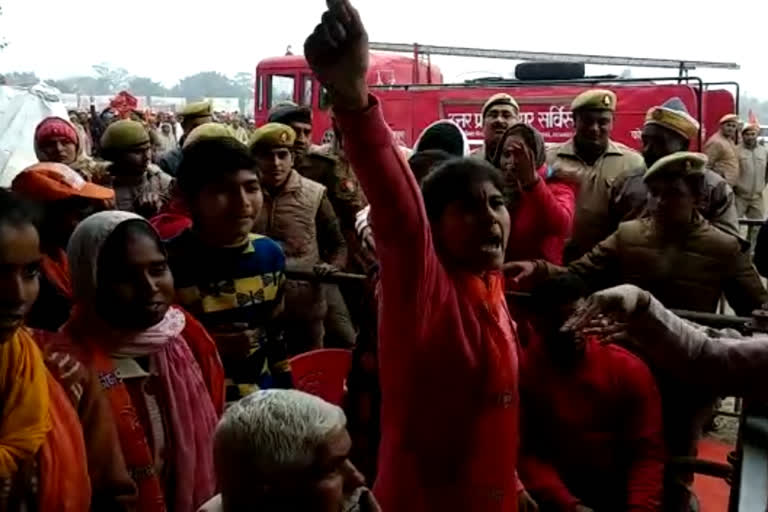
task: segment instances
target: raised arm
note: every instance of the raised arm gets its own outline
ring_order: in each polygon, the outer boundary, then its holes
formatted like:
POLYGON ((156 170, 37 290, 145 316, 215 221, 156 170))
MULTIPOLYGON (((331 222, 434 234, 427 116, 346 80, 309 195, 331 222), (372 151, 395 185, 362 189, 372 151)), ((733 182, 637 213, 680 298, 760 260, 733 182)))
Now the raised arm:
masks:
POLYGON ((383 276, 392 275, 398 279, 383 279, 383 287, 401 286, 396 294, 402 296, 408 291, 412 301, 420 299, 421 292, 427 288, 439 266, 432 246, 429 225, 419 187, 390 130, 383 117, 378 101, 369 94, 366 78, 369 58, 368 38, 358 13, 346 0, 328 0, 328 10, 323 16, 323 20, 305 42, 305 55, 318 80, 328 89, 333 103, 335 116, 351 166, 355 169, 370 204, 372 225, 383 276))

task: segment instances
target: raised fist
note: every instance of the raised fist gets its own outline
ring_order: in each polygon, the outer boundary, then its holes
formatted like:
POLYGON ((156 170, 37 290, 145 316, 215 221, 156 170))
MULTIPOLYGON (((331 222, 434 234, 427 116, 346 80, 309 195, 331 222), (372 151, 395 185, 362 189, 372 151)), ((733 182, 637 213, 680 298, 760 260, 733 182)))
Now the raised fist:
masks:
POLYGON ((353 8, 348 0, 327 0, 328 10, 323 14, 321 22, 306 40, 304 47, 305 57, 318 80, 329 90, 334 106, 349 110, 364 109, 368 103, 368 89, 366 83, 369 59, 368 37, 357 10, 353 8))

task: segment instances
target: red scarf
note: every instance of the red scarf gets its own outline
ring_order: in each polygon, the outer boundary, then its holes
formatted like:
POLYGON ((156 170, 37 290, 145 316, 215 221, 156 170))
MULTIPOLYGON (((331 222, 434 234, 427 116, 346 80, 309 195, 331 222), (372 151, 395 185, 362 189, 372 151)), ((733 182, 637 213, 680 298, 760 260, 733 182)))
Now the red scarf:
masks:
POLYGON ((99 376, 101 384, 110 403, 126 465, 137 487, 138 495, 136 510, 151 512, 163 512, 167 510, 159 476, 156 474, 152 454, 144 430, 125 384, 117 377, 114 365, 110 357, 102 350, 93 350, 92 355, 92 364, 99 376))
POLYGON ((53 286, 67 299, 72 299, 72 288, 67 257, 66 252, 62 249, 58 249, 56 253, 52 256, 47 254, 43 254, 41 262, 42 271, 44 275, 53 286))
POLYGON ((71 405, 67 394, 50 374, 46 371, 49 385, 51 428, 41 449, 40 456, 40 468, 41 482, 39 500, 41 511, 52 512, 89 512, 91 497, 91 487, 86 460, 86 449, 79 417, 71 405))

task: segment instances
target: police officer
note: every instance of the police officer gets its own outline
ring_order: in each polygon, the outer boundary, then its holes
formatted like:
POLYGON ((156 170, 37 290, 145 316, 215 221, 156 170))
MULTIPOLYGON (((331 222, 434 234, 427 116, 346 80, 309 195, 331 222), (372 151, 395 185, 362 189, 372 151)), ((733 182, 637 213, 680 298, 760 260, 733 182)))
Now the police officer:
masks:
POLYGON ((508 94, 502 93, 491 96, 485 103, 482 110, 484 141, 482 146, 471 153, 472 157, 486 160, 491 164, 494 159, 498 144, 502 136, 508 128, 519 121, 519 106, 515 99, 508 94))
POLYGON ((631 149, 611 139, 617 100, 615 93, 609 90, 593 89, 578 95, 571 104, 574 120, 575 134, 570 140, 547 151, 547 164, 552 172, 573 176, 580 181, 580 190, 577 200, 572 237, 565 249, 564 259, 566 263, 580 257, 613 232, 613 227, 608 215, 612 186, 617 177, 628 171, 644 165, 642 157, 631 149))
MULTIPOLYGON (((648 110, 642 133, 644 165, 619 177, 612 188, 612 219, 615 229, 619 223, 637 218, 646 212, 648 190, 644 180, 645 171, 662 158, 675 152, 688 151, 692 141, 698 137, 700 125, 688 112, 682 100, 676 97, 668 100, 663 104, 648 110)), ((729 234, 739 238, 738 216, 734 198, 734 192, 722 177, 707 167, 704 171, 704 193, 698 209, 702 216, 714 226, 729 234)), ((740 240, 747 248, 746 240, 740 240)))

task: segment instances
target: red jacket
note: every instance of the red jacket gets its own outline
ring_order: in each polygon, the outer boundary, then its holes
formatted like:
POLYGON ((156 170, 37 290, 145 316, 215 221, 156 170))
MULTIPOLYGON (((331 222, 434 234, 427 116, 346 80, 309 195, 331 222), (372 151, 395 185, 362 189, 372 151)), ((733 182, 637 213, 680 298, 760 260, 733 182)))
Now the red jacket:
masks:
POLYGON ((522 191, 517 204, 511 213, 512 223, 506 257, 507 261, 524 261, 542 259, 554 264, 562 264, 564 247, 567 239, 571 236, 578 184, 555 178, 547 178, 547 167, 542 167, 539 172, 541 178, 532 189, 522 191))
POLYGON ((382 115, 378 102, 371 96, 371 106, 364 111, 353 112, 335 111, 348 155, 372 207, 372 218, 381 271, 381 296, 379 326, 379 356, 382 397, 379 469, 374 491, 384 511, 406 512, 457 511, 516 512, 519 487, 516 472, 518 448, 518 379, 516 331, 505 305, 501 275, 490 275, 486 282, 474 276, 449 274, 437 258, 420 190, 382 115))
POLYGON ((520 462, 520 476, 528 491, 548 510, 570 512, 579 502, 597 511, 651 512, 661 510, 664 460, 661 400, 653 376, 642 361, 624 349, 611 345, 603 345, 593 339, 587 341, 583 359, 570 369, 556 367, 541 341, 533 335, 521 358, 521 396, 523 412, 523 451, 520 462))

